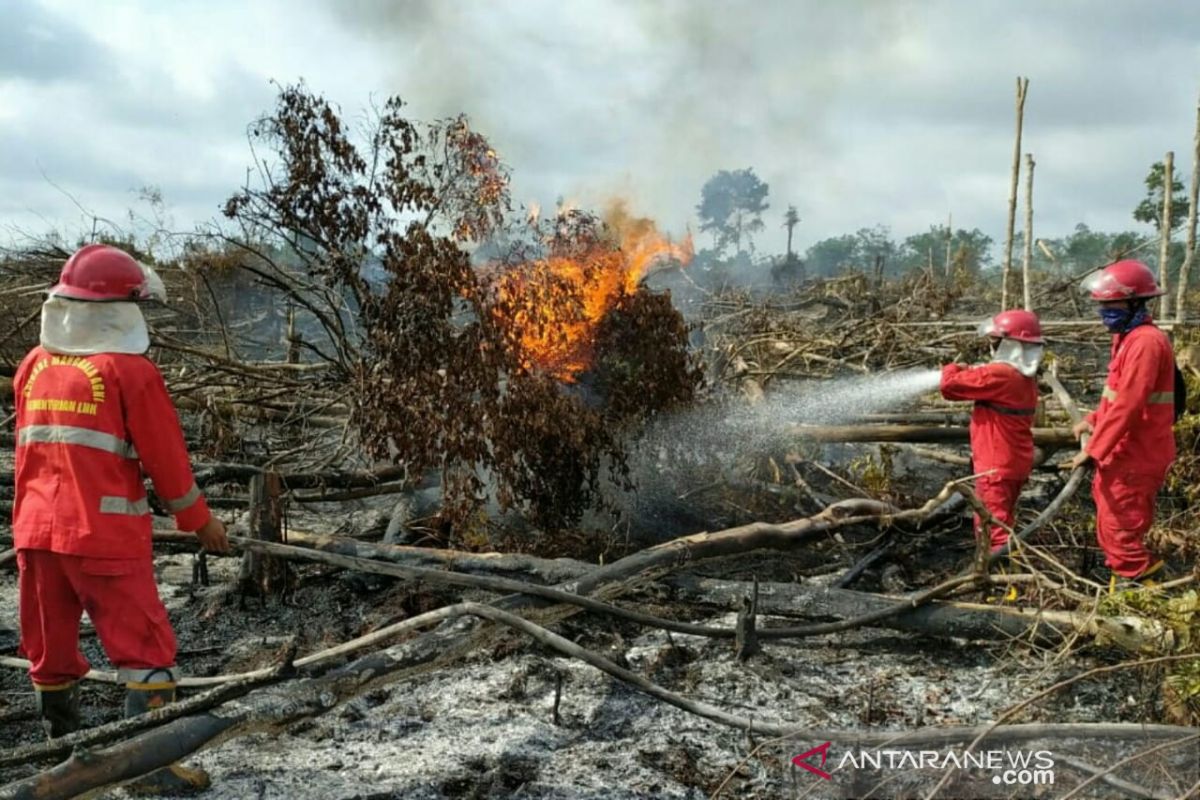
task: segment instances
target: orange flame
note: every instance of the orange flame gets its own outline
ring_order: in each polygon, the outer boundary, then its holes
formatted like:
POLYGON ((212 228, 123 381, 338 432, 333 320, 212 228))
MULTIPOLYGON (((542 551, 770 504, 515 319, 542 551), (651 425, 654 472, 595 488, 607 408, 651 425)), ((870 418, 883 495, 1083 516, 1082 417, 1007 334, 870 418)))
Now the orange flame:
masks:
POLYGON ((504 274, 498 283, 504 320, 512 325, 525 368, 543 371, 563 381, 572 382, 593 363, 596 333, 601 320, 625 297, 636 292, 639 284, 661 261, 674 260, 686 266, 695 255, 690 234, 676 243, 659 232, 652 220, 632 217, 620 203, 606 213, 605 222, 619 245, 596 242, 583 253, 569 257, 557 255, 523 264, 504 274))

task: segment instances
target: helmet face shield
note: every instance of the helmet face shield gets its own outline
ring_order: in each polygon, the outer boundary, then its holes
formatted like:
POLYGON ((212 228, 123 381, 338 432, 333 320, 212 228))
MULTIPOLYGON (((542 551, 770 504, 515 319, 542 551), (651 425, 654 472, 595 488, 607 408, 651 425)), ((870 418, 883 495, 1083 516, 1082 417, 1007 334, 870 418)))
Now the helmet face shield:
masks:
POLYGON ((145 278, 145 283, 141 299, 157 301, 161 303, 166 303, 167 299, 167 295, 165 285, 162 279, 156 271, 148 265, 138 261, 138 265, 141 269, 145 278))
POLYGON ((1080 290, 1091 298, 1098 301, 1116 301, 1130 299, 1135 295, 1135 288, 1124 284, 1108 270, 1102 269, 1089 274, 1080 284, 1080 290))
POLYGON ((981 337, 994 337, 998 338, 1004 335, 997 327, 993 318, 988 318, 979 323, 976 330, 977 335, 981 337))

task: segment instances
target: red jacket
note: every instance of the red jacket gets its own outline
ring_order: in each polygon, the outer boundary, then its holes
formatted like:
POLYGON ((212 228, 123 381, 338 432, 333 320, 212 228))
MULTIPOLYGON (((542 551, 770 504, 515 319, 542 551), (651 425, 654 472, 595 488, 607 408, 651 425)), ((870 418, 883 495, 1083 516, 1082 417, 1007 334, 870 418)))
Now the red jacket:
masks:
POLYGON ((1174 351, 1166 335, 1153 324, 1142 324, 1126 334, 1113 337, 1108 374, 1099 407, 1086 418, 1095 429, 1085 449, 1101 468, 1114 467, 1124 472, 1163 476, 1175 457, 1174 420, 1174 351))
POLYGON ((940 389, 944 399, 976 401, 969 426, 974 470, 980 473, 990 471, 997 478, 1024 481, 1032 470, 1034 451, 1032 431, 1038 396, 1036 379, 1022 375, 1014 366, 1001 362, 994 362, 975 367, 966 367, 951 363, 943 367, 940 389))
POLYGON ((179 421, 158 368, 144 356, 106 353, 86 356, 54 355, 39 347, 27 354, 13 379, 17 411, 16 488, 13 518, 14 547, 101 558, 142 558, 151 554, 151 520, 142 473, 153 479, 155 491, 175 517, 179 529, 192 532, 207 522, 211 514, 192 474, 179 421))

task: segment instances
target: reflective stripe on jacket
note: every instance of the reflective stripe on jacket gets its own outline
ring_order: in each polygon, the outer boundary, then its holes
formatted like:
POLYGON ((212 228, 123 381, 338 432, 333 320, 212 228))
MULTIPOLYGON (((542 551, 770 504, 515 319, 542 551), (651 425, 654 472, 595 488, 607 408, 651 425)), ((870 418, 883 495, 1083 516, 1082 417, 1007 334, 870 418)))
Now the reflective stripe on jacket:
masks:
POLYGON ((39 347, 30 352, 18 369, 13 383, 17 408, 16 489, 13 517, 13 535, 17 549, 40 549, 89 557, 130 558, 150 555, 151 516, 142 478, 147 475, 181 530, 193 531, 209 520, 209 509, 193 477, 179 421, 158 368, 144 356, 106 353, 86 356, 54 355, 39 347))
POLYGON ((1022 375, 1012 364, 993 362, 972 368, 950 363, 943 368, 940 389, 943 397, 948 400, 976 401, 971 417, 970 432, 973 468, 977 472, 991 472, 996 478, 1024 481, 1032 470, 1034 451, 1032 431, 1038 396, 1036 379, 1022 375))
POLYGON ((1124 472, 1162 476, 1175 458, 1174 419, 1174 351, 1166 335, 1153 324, 1144 324, 1123 335, 1114 336, 1106 381, 1099 408, 1087 417, 1094 429, 1086 450, 1101 467, 1114 467, 1124 472))

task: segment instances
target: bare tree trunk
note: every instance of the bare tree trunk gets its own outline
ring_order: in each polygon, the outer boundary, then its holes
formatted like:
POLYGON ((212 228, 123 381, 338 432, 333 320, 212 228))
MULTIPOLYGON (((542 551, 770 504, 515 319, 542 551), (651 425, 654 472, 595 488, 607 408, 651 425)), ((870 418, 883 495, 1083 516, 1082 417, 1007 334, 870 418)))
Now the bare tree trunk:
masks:
POLYGON ((1033 235, 1032 231, 1033 217, 1032 203, 1033 179, 1035 163, 1031 154, 1026 152, 1025 157, 1026 178, 1025 189, 1025 220, 1023 258, 1022 267, 1024 306, 1026 310, 1033 310, 1030 274, 1032 257, 1033 235))
POLYGON ((287 315, 286 338, 286 362, 294 364, 300 362, 300 354, 299 350, 301 341, 296 328, 296 311, 295 306, 289 306, 287 315))
POLYGON ((1020 163, 1022 130, 1023 124, 1023 111, 1029 80, 1018 76, 1015 108, 1016 112, 1016 130, 1013 157, 1004 259, 1002 269, 1001 310, 1008 309, 1009 278, 1012 265, 1012 256, 1020 163))
POLYGON ((952 251, 953 237, 952 214, 948 212, 947 223, 946 256, 945 263, 945 271, 947 284, 951 284, 954 277, 952 263, 952 251))
POLYGON ((1193 167, 1189 198, 1189 209, 1186 233, 1185 259, 1181 267, 1178 281, 1176 305, 1176 321, 1180 323, 1184 322, 1186 307, 1185 299, 1190 269, 1195 256, 1197 228, 1197 207, 1200 194, 1200 102, 1198 102, 1196 124, 1193 146, 1193 167))
POLYGON ((1160 288, 1163 293, 1160 306, 1160 314, 1163 319, 1169 318, 1170 310, 1169 278, 1168 271, 1171 230, 1173 171, 1173 151, 1168 151, 1164 158, 1163 183, 1163 192, 1164 196, 1162 211, 1160 252, 1159 259, 1159 278, 1160 288))

